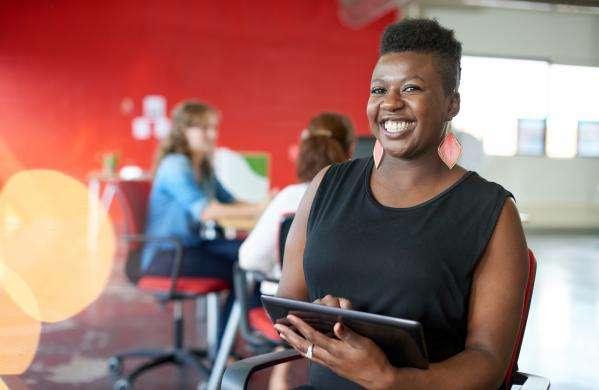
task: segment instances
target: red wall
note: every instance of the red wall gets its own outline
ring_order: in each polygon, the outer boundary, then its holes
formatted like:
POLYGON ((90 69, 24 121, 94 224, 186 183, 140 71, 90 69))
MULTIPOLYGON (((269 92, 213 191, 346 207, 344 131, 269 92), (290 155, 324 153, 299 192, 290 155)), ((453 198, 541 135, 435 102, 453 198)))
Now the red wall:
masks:
POLYGON ((162 94, 168 99, 168 108, 181 99, 196 97, 218 107, 223 114, 219 144, 239 150, 266 150, 273 155, 273 185, 281 186, 294 181, 294 169, 287 157, 287 146, 296 141, 310 116, 322 110, 340 111, 349 114, 360 133, 368 133, 365 110, 371 68, 376 60, 380 32, 395 19, 392 13, 359 31, 343 27, 337 16, 337 2, 332 0, 260 1, 29 1, 7 0, 0 2, 0 184, 15 170, 23 168, 54 168, 83 179, 89 171, 100 167, 100 156, 103 151, 119 150, 124 162, 150 167, 156 141, 137 141, 131 135, 131 118, 141 114, 141 98, 148 94, 162 94), (132 113, 123 113, 120 106, 124 98, 131 98, 136 103, 132 113))

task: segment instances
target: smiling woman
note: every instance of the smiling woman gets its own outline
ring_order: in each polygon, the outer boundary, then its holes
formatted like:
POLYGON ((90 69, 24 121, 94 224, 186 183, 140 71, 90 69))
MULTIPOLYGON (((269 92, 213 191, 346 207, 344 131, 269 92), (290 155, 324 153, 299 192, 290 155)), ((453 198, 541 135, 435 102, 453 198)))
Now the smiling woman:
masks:
POLYGON ((498 388, 506 372, 518 326, 527 271, 526 243, 516 208, 508 190, 454 164, 461 148, 448 130, 448 124, 460 109, 459 84, 461 45, 450 31, 432 20, 416 19, 401 22, 387 28, 382 39, 381 55, 373 71, 367 113, 371 130, 377 139, 373 158, 359 159, 325 168, 313 180, 294 219, 287 241, 279 296, 419 321, 422 325, 431 363, 428 370, 392 366, 376 344, 340 324, 334 326, 335 337, 326 337, 295 316, 288 318, 299 333, 283 325, 275 326, 289 344, 315 362, 310 369, 310 384, 316 388, 354 389, 360 387, 406 389, 432 388, 459 389, 498 388))

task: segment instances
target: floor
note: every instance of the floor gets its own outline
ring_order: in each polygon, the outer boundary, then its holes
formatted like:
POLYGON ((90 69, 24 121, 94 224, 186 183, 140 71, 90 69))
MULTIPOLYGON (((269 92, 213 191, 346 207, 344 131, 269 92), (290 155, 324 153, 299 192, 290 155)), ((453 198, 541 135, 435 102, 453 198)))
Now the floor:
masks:
MULTIPOLYGON (((11 389, 111 389, 113 382, 107 371, 107 359, 114 353, 130 349, 155 348, 171 345, 171 307, 164 307, 156 303, 152 295, 141 291, 133 286, 124 276, 122 260, 117 259, 113 268, 112 275, 101 297, 84 311, 69 320, 52 324, 43 324, 41 337, 36 357, 27 372, 18 377, 3 376, 2 379, 11 389)), ((193 371, 182 371, 170 365, 165 365, 140 376, 135 383, 135 389, 196 389, 197 384, 202 378, 193 371)), ((190 302, 185 305, 185 316, 189 319, 185 332, 187 345, 202 347, 205 333, 205 320, 195 321, 195 304, 190 302)), ((135 365, 136 361, 132 360, 130 365, 125 365, 126 370, 135 365)))
POLYGON ((553 389, 599 389, 599 236, 527 235, 528 243, 538 259, 538 271, 529 319, 519 361, 520 370, 544 376, 550 379, 553 389))
MULTIPOLYGON (((553 389, 575 390, 599 389, 599 236, 528 234, 528 241, 539 261, 537 278, 529 320, 519 363, 522 371, 544 376, 550 378, 553 389)), ((122 272, 122 261, 116 261, 111 279, 102 296, 86 310, 70 320, 53 324, 44 324, 38 352, 28 371, 19 377, 2 377, 11 389, 110 389, 113 383, 107 374, 106 361, 114 352, 136 347, 159 347, 170 342, 170 326, 166 320, 171 312, 155 304, 152 296, 140 292, 127 282, 122 272)), ((142 376, 136 384, 138 389, 193 389, 201 377, 191 372, 182 372, 167 366, 142 376)), ((197 328, 192 320, 185 332, 191 345, 201 344, 203 326, 197 328)), ((194 315, 194 305, 188 305, 186 311, 191 319, 194 315)))

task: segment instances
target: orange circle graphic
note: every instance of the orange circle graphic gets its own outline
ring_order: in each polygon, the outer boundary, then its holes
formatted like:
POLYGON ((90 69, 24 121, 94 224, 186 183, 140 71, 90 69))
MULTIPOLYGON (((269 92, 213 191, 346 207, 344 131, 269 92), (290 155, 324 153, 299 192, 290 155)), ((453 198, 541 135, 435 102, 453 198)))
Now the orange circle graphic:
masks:
POLYGON ((8 180, 0 194, 0 261, 15 272, 32 292, 36 303, 35 307, 23 297, 18 282, 4 281, 4 287, 23 310, 33 318, 46 322, 54 322, 66 319, 80 312, 100 295, 108 280, 116 247, 114 231, 108 216, 97 200, 90 197, 85 186, 76 180, 58 172, 46 170, 29 170, 17 173, 8 180))

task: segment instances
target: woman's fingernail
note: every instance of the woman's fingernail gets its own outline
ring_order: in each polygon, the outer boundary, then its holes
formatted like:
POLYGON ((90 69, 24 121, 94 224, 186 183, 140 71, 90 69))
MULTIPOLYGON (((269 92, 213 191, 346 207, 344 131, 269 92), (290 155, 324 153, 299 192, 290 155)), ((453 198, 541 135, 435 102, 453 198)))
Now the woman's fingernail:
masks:
POLYGON ((282 329, 281 325, 277 324, 276 323, 273 327, 278 331, 281 331, 282 329))

